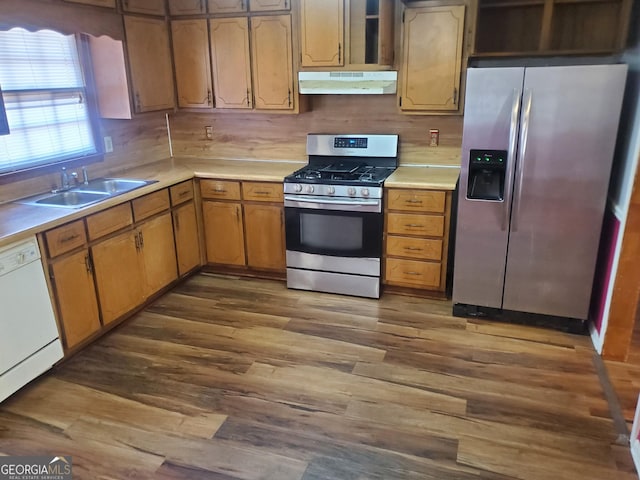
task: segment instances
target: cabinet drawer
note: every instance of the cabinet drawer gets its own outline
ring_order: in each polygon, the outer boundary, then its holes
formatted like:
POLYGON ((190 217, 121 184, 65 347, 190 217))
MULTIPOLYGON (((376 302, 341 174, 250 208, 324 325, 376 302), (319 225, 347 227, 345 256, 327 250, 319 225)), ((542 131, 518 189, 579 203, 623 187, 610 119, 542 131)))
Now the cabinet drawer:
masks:
POLYGON ((387 213, 387 233, 393 234, 408 235, 432 236, 441 237, 444 233, 444 216, 430 215, 404 214, 394 213, 387 213))
POLYGON ((203 198, 218 199, 239 200, 241 199, 240 190, 240 183, 235 181, 228 181, 204 179, 200 181, 201 194, 203 198))
POLYGON ((253 201, 279 202, 283 202, 283 183, 243 182, 243 199, 253 201))
POLYGON ((137 222, 158 213, 168 209, 170 205, 168 188, 158 191, 133 200, 132 202, 134 219, 137 222))
POLYGON ((83 220, 77 220, 45 232, 46 241, 49 257, 52 258, 82 246, 86 243, 86 237, 83 220))
POLYGON ((387 258, 385 276, 387 283, 416 288, 427 288, 431 289, 440 287, 440 279, 441 263, 426 262, 411 260, 404 260, 392 258, 387 258))
POLYGON ((388 235, 387 239, 386 250, 387 255, 394 256, 409 257, 422 260, 433 260, 440 261, 442 254, 442 240, 436 239, 414 238, 388 235))
POLYGON ((186 181, 173 186, 169 188, 170 195, 171 205, 177 205, 192 199, 194 195, 193 186, 193 181, 186 181))
POLYGON ((132 224, 133 222, 130 204, 127 202, 92 215, 88 216, 86 220, 89 239, 94 240, 101 237, 121 229, 132 224))
POLYGON ((445 210, 445 201, 446 195, 444 191, 414 190, 389 189, 386 196, 387 202, 387 208, 390 210, 399 210, 421 212, 432 212, 443 213, 445 210))

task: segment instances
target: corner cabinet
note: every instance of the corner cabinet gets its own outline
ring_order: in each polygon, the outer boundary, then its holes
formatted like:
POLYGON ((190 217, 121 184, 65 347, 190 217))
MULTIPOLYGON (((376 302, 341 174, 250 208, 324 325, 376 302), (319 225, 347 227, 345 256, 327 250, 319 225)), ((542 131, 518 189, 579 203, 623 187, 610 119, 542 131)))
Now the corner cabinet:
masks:
POLYGON ((301 28, 301 67, 316 67, 339 66, 344 65, 344 0, 300 0, 301 28))
POLYGON ((131 16, 125 15, 124 21, 127 49, 130 71, 134 108, 136 113, 174 109, 175 105, 173 75, 168 27, 164 19, 131 16))
POLYGON ((465 5, 449 6, 405 8, 403 12, 402 29, 402 63, 400 75, 399 106, 401 110, 411 112, 424 112, 457 113, 460 109, 460 88, 465 16, 465 5))
POLYGON ((213 109, 213 102, 211 68, 209 61, 209 37, 206 19, 195 19, 191 20, 175 20, 171 22, 172 40, 175 68, 176 86, 179 108, 213 109))
POLYGON ((213 76, 216 108, 274 110, 295 110, 295 100, 292 44, 291 15, 280 15, 219 18, 210 20, 210 39, 213 76))
POLYGON ((384 266, 384 284, 392 288, 396 287, 415 293, 430 294, 436 296, 444 296, 446 292, 447 264, 452 193, 448 191, 390 188, 385 192, 385 243, 384 266))

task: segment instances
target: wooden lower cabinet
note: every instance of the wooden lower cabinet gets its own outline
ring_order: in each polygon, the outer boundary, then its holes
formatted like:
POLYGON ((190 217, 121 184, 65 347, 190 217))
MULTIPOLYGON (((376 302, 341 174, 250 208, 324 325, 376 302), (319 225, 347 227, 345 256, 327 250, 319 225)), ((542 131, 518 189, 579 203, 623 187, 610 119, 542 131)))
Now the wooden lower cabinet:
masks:
POLYGON ((85 248, 67 257, 57 260, 50 265, 50 269, 59 316, 63 331, 65 348, 69 350, 98 331, 101 327, 92 266, 89 250, 85 248))
POLYGON ((171 214, 167 212, 144 223, 138 228, 139 244, 139 252, 141 256, 144 279, 144 298, 149 297, 176 279, 178 275, 171 214))
POLYGON ((102 314, 103 323, 106 325, 122 316, 142 303, 144 290, 143 285, 143 272, 140 266, 139 243, 138 232, 134 230, 128 230, 116 236, 101 242, 92 247, 92 254, 94 262, 95 276, 102 314))
POLYGON ((385 191, 385 242, 384 265, 384 283, 388 286, 429 292, 444 296, 446 289, 448 244, 451 201, 452 196, 451 192, 432 190, 392 188, 385 191))
POLYGON ((189 202, 178 207, 173 210, 173 223, 178 271, 180 277, 200 265, 200 253, 198 227, 197 221, 196 208, 194 202, 189 202))
POLYGON ((261 269, 270 269, 284 272, 286 268, 285 257, 284 208, 276 205, 244 204, 245 228, 245 237, 247 249, 247 263, 249 267, 261 269))
POLYGON ((244 232, 242 218, 242 209, 240 203, 232 202, 216 202, 204 201, 202 205, 207 259, 207 263, 241 266, 245 265, 244 232))

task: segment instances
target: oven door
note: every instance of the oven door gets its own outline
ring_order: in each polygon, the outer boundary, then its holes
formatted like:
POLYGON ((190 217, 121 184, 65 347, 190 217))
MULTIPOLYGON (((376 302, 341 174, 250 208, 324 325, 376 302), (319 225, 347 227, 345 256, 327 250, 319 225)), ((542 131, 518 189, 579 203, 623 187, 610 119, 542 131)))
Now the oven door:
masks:
POLYGON ((359 258, 380 258, 382 253, 383 218, 380 199, 359 199, 301 196, 285 196, 285 215, 286 247, 288 251, 327 256, 359 258))

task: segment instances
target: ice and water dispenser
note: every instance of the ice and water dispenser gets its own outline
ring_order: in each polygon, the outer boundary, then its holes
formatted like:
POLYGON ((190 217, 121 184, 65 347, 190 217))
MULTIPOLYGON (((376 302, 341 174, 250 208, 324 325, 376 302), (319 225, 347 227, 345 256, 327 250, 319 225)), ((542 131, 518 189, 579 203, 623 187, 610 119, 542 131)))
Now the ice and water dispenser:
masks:
POLYGON ((505 150, 474 150, 470 150, 468 182, 467 189, 467 199, 502 201, 504 197, 504 193, 507 151, 505 150))

